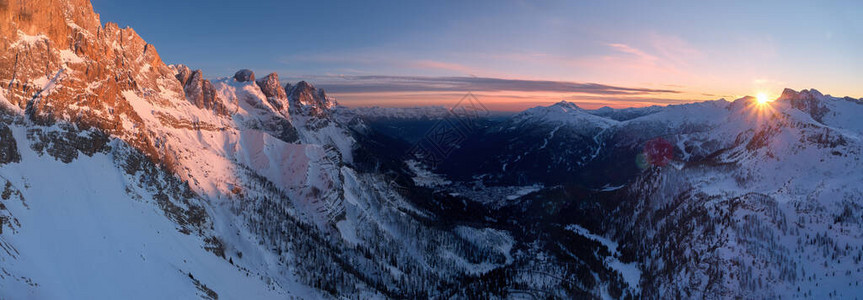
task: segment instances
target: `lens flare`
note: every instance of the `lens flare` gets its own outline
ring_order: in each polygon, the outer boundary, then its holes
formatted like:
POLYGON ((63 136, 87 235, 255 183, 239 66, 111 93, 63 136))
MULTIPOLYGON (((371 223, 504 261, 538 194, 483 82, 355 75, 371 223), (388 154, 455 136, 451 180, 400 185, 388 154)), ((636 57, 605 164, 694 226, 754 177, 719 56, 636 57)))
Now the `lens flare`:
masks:
POLYGON ((759 92, 754 96, 756 97, 746 96, 747 102, 744 112, 746 113, 746 122, 755 122, 755 124, 759 125, 767 124, 776 115, 777 111, 774 106, 781 104, 774 99, 770 98, 766 92, 759 92))
POLYGON ((650 168, 652 166, 663 167, 667 165, 672 161, 674 154, 674 146, 663 138, 659 137, 650 140, 646 142, 642 152, 636 156, 636 163, 639 168, 643 170, 650 168))
POLYGON ((769 103, 771 101, 765 93, 758 93, 756 97, 756 100, 759 105, 765 105, 769 103))

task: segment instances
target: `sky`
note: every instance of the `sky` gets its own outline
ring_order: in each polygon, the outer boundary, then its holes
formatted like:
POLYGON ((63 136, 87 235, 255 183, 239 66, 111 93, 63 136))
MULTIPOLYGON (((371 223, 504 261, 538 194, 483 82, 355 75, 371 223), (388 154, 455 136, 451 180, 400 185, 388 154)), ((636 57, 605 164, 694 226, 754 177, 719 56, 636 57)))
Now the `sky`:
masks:
POLYGON ((146 40, 154 45, 166 63, 181 63, 203 71, 207 78, 226 77, 243 68, 253 69, 259 77, 277 71, 283 83, 305 80, 323 89, 346 106, 391 106, 452 105, 470 91, 489 109, 515 111, 565 100, 586 108, 664 105, 723 98, 731 100, 761 92, 777 98, 784 88, 801 89, 815 88, 826 94, 863 98, 863 4, 853 1, 364 1, 243 1, 91 0, 101 19, 132 27, 146 40))

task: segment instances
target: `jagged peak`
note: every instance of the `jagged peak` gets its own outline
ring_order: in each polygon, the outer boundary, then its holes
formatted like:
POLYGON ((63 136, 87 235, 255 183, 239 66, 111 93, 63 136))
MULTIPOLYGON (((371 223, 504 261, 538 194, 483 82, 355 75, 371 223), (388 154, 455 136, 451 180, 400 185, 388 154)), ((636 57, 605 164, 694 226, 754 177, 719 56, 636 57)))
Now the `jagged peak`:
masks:
POLYGON ((169 68, 170 68, 174 71, 176 75, 175 76, 181 84, 181 85, 185 86, 188 82, 192 76, 192 71, 188 66, 181 64, 177 65, 170 65, 169 68))
POLYGON ((69 34, 79 30, 95 33, 99 31, 101 26, 99 15, 95 13, 89 0, 60 0, 38 1, 5 1, 0 1, 0 24, 4 24, 0 29, 0 36, 10 37, 19 29, 29 35, 35 35, 44 34, 50 39, 62 47, 68 47, 68 43, 64 44, 59 41, 65 41, 69 34), (14 24, 17 26, 7 26, 7 24, 14 24))
POLYGON ((337 105, 335 100, 328 98, 324 90, 315 88, 313 85, 305 81, 301 81, 294 85, 286 84, 286 90, 288 97, 291 111, 301 113, 310 113, 314 115, 319 115, 329 110, 337 105))
POLYGON ((292 88, 298 90, 302 91, 311 90, 315 90, 316 88, 311 84, 305 81, 299 81, 297 84, 292 86, 292 88))
POLYGON ((277 82, 279 81, 279 79, 278 75, 276 72, 272 72, 263 77, 256 79, 256 83, 257 81, 259 83, 273 80, 277 82))
POLYGON ((286 91, 282 87, 279 81, 278 73, 274 72, 256 80, 255 82, 267 98, 268 102, 275 108, 278 110, 282 110, 288 107, 286 91))
POLYGON ((824 95, 816 89, 812 88, 813 89, 805 90, 801 91, 801 95, 806 95, 810 97, 816 98, 820 98, 825 96, 824 95))
POLYGON ((780 97, 776 99, 781 101, 790 100, 815 99, 824 97, 824 95, 819 91, 813 88, 807 90, 805 89, 798 92, 794 90, 789 88, 785 88, 780 97))
POLYGON ((785 88, 779 98, 776 99, 779 100, 786 100, 794 98, 796 98, 799 94, 800 93, 790 88, 785 88))
POLYGON ((787 88, 784 89, 782 95, 776 100, 784 101, 788 101, 791 105, 793 107, 810 115, 815 120, 819 122, 823 122, 823 118, 830 110, 824 102, 828 99, 822 93, 815 89, 803 90, 799 92, 787 88))
POLYGON ((195 106, 199 108, 210 110, 219 115, 227 115, 227 109, 224 103, 218 96, 212 83, 208 80, 204 78, 202 70, 198 69, 194 70, 183 64, 167 66, 175 73, 175 77, 181 85, 186 99, 195 106))
POLYGON ((199 69, 197 69, 193 71, 192 70, 189 80, 196 80, 194 81, 200 80, 204 80, 203 77, 203 72, 199 69))

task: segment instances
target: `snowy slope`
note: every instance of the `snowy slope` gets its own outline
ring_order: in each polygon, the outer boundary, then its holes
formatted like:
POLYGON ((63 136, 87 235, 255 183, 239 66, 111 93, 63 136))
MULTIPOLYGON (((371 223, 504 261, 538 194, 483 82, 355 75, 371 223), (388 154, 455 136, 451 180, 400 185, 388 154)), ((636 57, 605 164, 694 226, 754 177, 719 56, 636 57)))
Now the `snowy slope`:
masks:
POLYGON ((629 187, 629 194, 638 200, 634 205, 633 230, 644 238, 630 242, 644 251, 649 295, 677 296, 682 295, 699 297, 703 295, 777 297, 852 298, 863 293, 859 281, 861 269, 861 203, 863 191, 858 183, 863 179, 858 158, 863 147, 857 135, 856 123, 847 115, 858 112, 860 104, 851 100, 819 96, 817 102, 831 108, 825 121, 834 123, 830 126, 817 122, 809 110, 803 111, 788 98, 772 103, 766 115, 733 114, 727 123, 716 127, 714 137, 719 138, 735 133, 737 137, 729 147, 719 151, 711 158, 690 160, 681 168, 661 168, 645 174, 629 187), (844 125, 835 120, 845 120, 844 125))
MULTIPOLYGON (((12 126, 21 156, 20 162, 4 165, 0 170, 0 179, 8 190, 20 191, 16 197, 2 200, 6 208, 16 220, 15 225, 6 228, 0 242, 5 250, 0 257, 4 274, 0 283, 5 297, 16 298, 125 298, 131 295, 141 298, 189 298, 195 295, 206 296, 207 288, 226 298, 252 297, 279 299, 294 294, 280 287, 268 285, 205 249, 203 237, 193 234, 184 234, 165 214, 156 202, 153 191, 140 187, 135 177, 118 168, 121 153, 112 151, 81 157, 67 164, 47 155, 39 155, 31 149, 24 127, 12 126)), ((115 140, 109 145, 115 149, 123 148, 122 142, 115 140)))
POLYGON ((535 107, 527 110, 514 116, 513 119, 516 124, 523 123, 537 123, 554 124, 558 125, 563 124, 587 129, 598 128, 607 128, 619 122, 615 120, 594 115, 572 103, 566 101, 562 101, 550 106, 544 107, 535 107))

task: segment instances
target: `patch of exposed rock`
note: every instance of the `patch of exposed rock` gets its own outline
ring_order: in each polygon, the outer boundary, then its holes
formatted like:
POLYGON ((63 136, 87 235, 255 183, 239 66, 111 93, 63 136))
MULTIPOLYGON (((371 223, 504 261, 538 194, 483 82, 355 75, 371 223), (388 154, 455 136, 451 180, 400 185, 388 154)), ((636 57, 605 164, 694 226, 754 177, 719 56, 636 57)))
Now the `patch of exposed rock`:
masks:
POLYGON ((17 144, 14 138, 10 129, 7 125, 0 123, 0 165, 11 163, 20 162, 21 158, 20 154, 17 148, 17 144))
POLYGON ((35 127, 27 130, 27 138, 32 141, 30 145, 31 149, 40 155, 47 154, 65 163, 69 163, 76 159, 80 152, 90 157, 96 153, 108 153, 111 149, 109 145, 110 137, 106 134, 99 130, 94 130, 80 131, 76 129, 72 125, 65 123, 60 123, 58 128, 51 128, 35 127))
POLYGON ((328 98, 324 90, 315 88, 314 86, 304 81, 300 81, 295 86, 287 85, 285 88, 288 95, 288 100, 291 113, 296 113, 313 116, 322 116, 327 115, 330 110, 336 105, 336 102, 328 98))
POLYGON ((255 75, 253 71, 248 69, 242 69, 235 73, 234 78, 236 81, 240 82, 244 82, 255 81, 255 75))
POLYGON ((267 98, 268 102, 277 110, 282 111, 288 107, 286 91, 282 87, 279 81, 278 73, 272 73, 255 81, 256 83, 267 98))
POLYGON ((813 119, 819 122, 823 122, 823 117, 831 110, 820 100, 824 95, 815 89, 807 90, 803 90, 799 92, 786 88, 777 100, 782 101, 789 101, 791 105, 799 110, 809 114, 813 119))
POLYGON ((182 85, 186 99, 199 108, 206 109, 220 115, 228 115, 227 109, 223 102, 219 99, 213 85, 209 80, 203 79, 203 75, 201 70, 197 70, 191 71, 186 65, 179 65, 174 67, 176 74, 175 76, 182 85))

